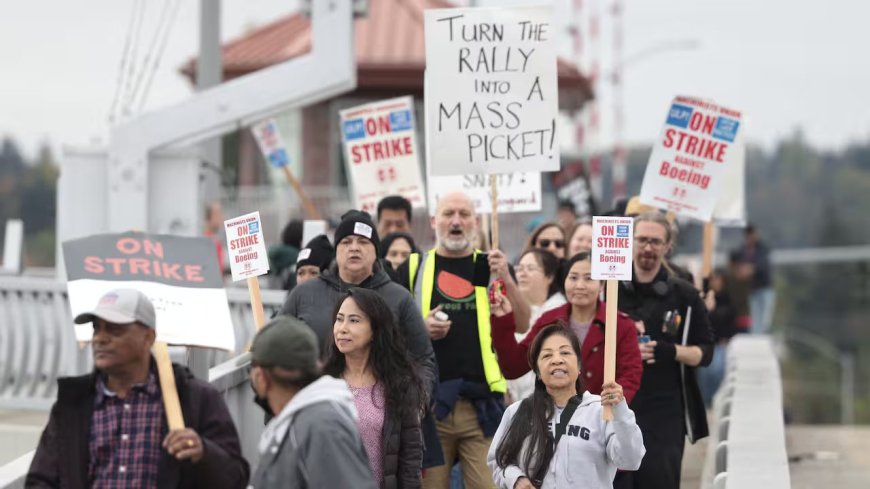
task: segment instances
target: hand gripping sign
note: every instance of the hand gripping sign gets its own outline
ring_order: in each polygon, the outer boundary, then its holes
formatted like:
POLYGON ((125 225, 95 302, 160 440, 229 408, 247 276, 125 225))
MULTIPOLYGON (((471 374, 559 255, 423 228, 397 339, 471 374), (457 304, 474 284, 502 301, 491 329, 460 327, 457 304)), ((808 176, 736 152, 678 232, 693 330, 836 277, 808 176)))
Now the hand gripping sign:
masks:
MULTIPOLYGON (((592 265, 591 270, 593 279, 606 281, 606 306, 604 384, 615 381, 617 312, 618 308, 618 282, 622 280, 631 280, 633 271, 632 263, 633 239, 633 219, 629 217, 613 217, 593 216, 593 230, 592 265)), ((603 416, 605 420, 613 420, 612 406, 604 406, 603 416)))

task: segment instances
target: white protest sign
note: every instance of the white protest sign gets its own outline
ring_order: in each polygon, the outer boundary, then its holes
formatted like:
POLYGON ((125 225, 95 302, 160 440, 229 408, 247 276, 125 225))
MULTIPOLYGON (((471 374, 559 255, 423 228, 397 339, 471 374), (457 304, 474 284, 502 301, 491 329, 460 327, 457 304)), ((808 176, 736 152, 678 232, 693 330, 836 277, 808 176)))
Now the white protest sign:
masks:
POLYGON ((229 255, 233 280, 236 281, 265 274, 269 271, 269 265, 265 243, 263 237, 259 212, 258 211, 224 221, 227 240, 227 247, 229 255))
POLYGON ((690 97, 677 96, 671 104, 665 124, 648 162, 640 194, 640 202, 704 221, 710 220, 725 183, 726 168, 742 163, 741 153, 736 143, 741 126, 741 113, 714 103, 690 97))
POLYGON ((633 233, 633 217, 615 217, 593 216, 593 236, 591 276, 594 280, 631 280, 633 271, 632 265, 633 233))
POLYGON ((366 212, 375 213, 379 200, 389 195, 401 195, 410 201, 413 207, 425 207, 426 203, 417 147, 413 97, 402 97, 367 104, 341 111, 340 115, 347 170, 353 184, 355 207, 366 212))
POLYGON ((288 152, 280 134, 278 125, 275 119, 270 118, 252 126, 251 130, 256 140, 261 151, 268 162, 274 167, 279 168, 289 165, 290 162, 288 152))
POLYGON ((723 178, 723 189, 714 209, 713 214, 713 219, 718 226, 733 226, 742 227, 746 225, 745 183, 745 148, 743 132, 741 132, 734 142, 735 162, 725 168, 725 174, 723 178))
MULTIPOLYGON (((119 288, 137 289, 147 296, 155 309, 157 324, 157 341, 177 345, 186 345, 229 350, 235 350, 235 333, 214 242, 210 239, 128 232, 120 234, 101 234, 64 242, 62 247, 68 280, 69 305, 73 316, 93 310, 106 293, 119 288)), ((91 341, 93 333, 92 324, 75 325, 75 336, 77 341, 91 341)))
POLYGON ((553 23, 552 6, 496 8, 426 9, 425 17, 426 71, 429 83, 424 95, 427 111, 426 127, 432 164, 431 174, 437 176, 555 171, 560 167, 556 122, 558 115, 557 64, 555 41, 558 35, 553 23))
POLYGON ((327 221, 323 220, 304 220, 303 222, 302 245, 305 246, 315 237, 321 234, 326 234, 328 227, 327 221))
MULTIPOLYGON (((498 213, 536 212, 541 210, 541 174, 534 172, 529 173, 519 173, 501 174, 497 176, 498 213)), ((488 177, 484 175, 471 175, 443 177, 430 175, 428 179, 428 190, 430 215, 434 215, 437 202, 441 195, 460 190, 470 197, 474 204, 475 212, 479 214, 491 214, 491 188, 488 177)))

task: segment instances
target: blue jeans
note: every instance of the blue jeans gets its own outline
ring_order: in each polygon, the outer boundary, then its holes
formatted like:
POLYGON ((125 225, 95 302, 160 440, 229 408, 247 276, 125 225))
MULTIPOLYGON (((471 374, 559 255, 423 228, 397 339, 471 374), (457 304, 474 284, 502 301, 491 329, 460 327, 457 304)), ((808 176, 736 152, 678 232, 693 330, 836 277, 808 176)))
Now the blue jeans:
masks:
POLYGON ((450 481, 450 489, 464 489, 464 483, 462 471, 461 463, 457 463, 451 468, 450 481))
POLYGON ((727 345, 722 343, 716 343, 714 350, 714 354, 710 365, 706 367, 701 367, 696 370, 697 378, 704 403, 707 408, 712 407, 712 401, 715 394, 721 385, 726 369, 726 355, 727 345))
POLYGON ((775 292, 772 286, 767 288, 757 289, 751 292, 750 296, 751 334, 767 334, 771 327, 775 306, 775 292))

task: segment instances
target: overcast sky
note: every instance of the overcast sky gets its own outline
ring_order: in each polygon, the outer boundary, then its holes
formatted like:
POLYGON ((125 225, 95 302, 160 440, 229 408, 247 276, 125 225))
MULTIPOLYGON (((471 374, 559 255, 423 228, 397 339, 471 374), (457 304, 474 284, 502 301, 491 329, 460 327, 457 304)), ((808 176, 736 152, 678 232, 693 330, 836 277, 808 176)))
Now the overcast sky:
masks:
MULTIPOLYGON (((830 149, 870 137, 870 58, 865 51, 870 45, 870 31, 865 25, 870 16, 870 2, 853 0, 625 0, 625 58, 637 60, 625 66, 626 139, 630 142, 648 142, 658 135, 670 99, 678 93, 710 98, 743 111, 747 116, 747 139, 770 146, 800 126, 811 143, 830 149), (694 49, 665 50, 646 56, 634 56, 673 42, 694 42, 694 49)), ((31 155, 42 140, 55 146, 106 143, 109 115, 134 0, 88 0, 81 2, 38 0, 4 1, 0 21, 0 134, 18 139, 26 153, 31 155)), ((192 93, 189 83, 177 72, 180 65, 198 50, 198 1, 182 0, 146 105, 146 110, 179 101, 192 93)), ((229 40, 256 26, 293 12, 299 2, 292 0, 223 0, 222 37, 229 40)), ((139 55, 147 51, 165 0, 145 0, 146 9, 139 40, 139 55)), ((610 94, 605 86, 599 94, 603 116, 603 142, 611 141, 610 94)), ((596 2, 602 6, 605 49, 601 60, 605 72, 613 68, 608 58, 610 35, 604 0, 583 0, 586 5, 596 2)), ((481 5, 526 4, 530 1, 478 0, 481 5)), ((571 0, 559 0, 556 7, 563 13, 571 0)))

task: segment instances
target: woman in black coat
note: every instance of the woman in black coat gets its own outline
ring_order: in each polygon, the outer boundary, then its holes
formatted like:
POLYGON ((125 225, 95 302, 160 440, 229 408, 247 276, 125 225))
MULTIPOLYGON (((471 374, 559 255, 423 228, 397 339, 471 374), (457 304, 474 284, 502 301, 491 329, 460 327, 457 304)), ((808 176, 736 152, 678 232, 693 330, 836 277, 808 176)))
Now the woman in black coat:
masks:
POLYGON ((382 489, 408 489, 421 487, 422 453, 422 437, 420 421, 428 402, 425 386, 429 384, 421 372, 421 367, 412 360, 407 351, 391 310, 377 292, 366 289, 352 288, 340 298, 334 309, 333 341, 327 346, 325 373, 345 379, 353 395, 358 413, 358 427, 369 457, 375 481, 382 489))

